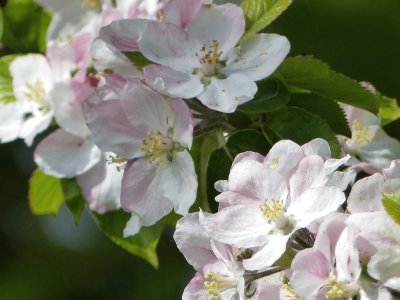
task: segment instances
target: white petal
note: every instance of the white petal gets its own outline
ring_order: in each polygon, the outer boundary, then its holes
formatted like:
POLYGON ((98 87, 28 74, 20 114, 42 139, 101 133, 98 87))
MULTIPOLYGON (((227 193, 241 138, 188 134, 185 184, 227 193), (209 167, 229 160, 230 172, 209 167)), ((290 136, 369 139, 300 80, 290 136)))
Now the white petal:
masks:
POLYGON ((197 97, 203 104, 211 109, 227 113, 235 112, 237 106, 254 98, 254 96, 257 91, 257 85, 250 79, 244 76, 237 74, 233 74, 223 80, 212 76, 211 83, 205 87, 202 93, 197 97))
POLYGON ((77 181, 85 198, 89 204, 89 208, 99 213, 103 213, 120 208, 120 202, 121 186, 123 171, 118 171, 116 166, 105 161, 106 158, 103 156, 97 165, 77 178, 77 181))
POLYGON ((329 143, 325 140, 320 138, 316 138, 305 144, 301 146, 301 147, 303 151, 306 156, 311 155, 317 155, 321 156, 324 160, 331 158, 331 153, 329 143))
POLYGON ((123 234, 124 238, 135 235, 139 232, 142 226, 142 224, 139 217, 134 213, 132 213, 131 216, 130 220, 127 223, 125 228, 124 229, 123 234))
POLYGON ((154 224, 173 209, 173 204, 164 194, 164 178, 162 169, 164 164, 157 165, 156 163, 149 163, 144 157, 133 161, 127 165, 124 172, 122 184, 121 201, 122 208, 127 211, 136 213, 140 218, 142 225, 149 226, 154 224))
POLYGON ((381 201, 383 185, 385 179, 382 174, 377 173, 373 175, 359 180, 358 180, 354 185, 348 198, 348 204, 347 208, 351 213, 362 212, 367 212, 378 211, 383 210, 383 206, 381 201))
POLYGON ((59 178, 70 177, 74 177, 85 172, 98 163, 101 158, 101 151, 94 145, 92 140, 86 140, 68 133, 61 129, 60 128, 43 139, 37 147, 34 154, 34 159, 36 163, 45 173, 59 178))
POLYGON ((245 269, 253 271, 260 270, 273 265, 275 261, 279 259, 286 250, 286 244, 289 238, 289 235, 270 235, 268 242, 265 246, 258 251, 249 259, 243 260, 243 265, 245 269))
POLYGON ((228 51, 234 47, 239 41, 244 32, 245 22, 242 9, 236 5, 232 4, 225 4, 223 5, 217 5, 203 6, 200 11, 190 23, 187 30, 188 30, 190 37, 201 41, 201 44, 211 45, 212 41, 215 40, 220 44, 218 50, 222 52, 221 57, 222 61, 226 56, 228 51))
POLYGON ((385 178, 400 178, 400 159, 396 159, 398 160, 393 160, 388 168, 382 170, 383 174, 387 177, 385 178))
POLYGON ((388 248, 380 249, 371 259, 368 264, 368 274, 374 278, 382 282, 387 287, 400 291, 400 247, 392 247, 388 248))
POLYGON ((174 152, 171 163, 167 162, 162 163, 166 165, 162 172, 163 182, 161 183, 163 187, 163 195, 173 203, 174 209, 178 214, 185 215, 188 213, 189 209, 195 201, 197 192, 197 176, 194 167, 193 161, 190 155, 186 150, 182 152, 174 152))
POLYGON ((192 145, 193 137, 193 118, 188 106, 187 106, 185 102, 180 99, 176 99, 171 102, 172 111, 174 116, 173 133, 173 140, 190 149, 192 145))
POLYGON ((338 168, 348 161, 351 158, 350 155, 346 155, 346 156, 340 159, 330 159, 326 160, 324 166, 325 170, 325 174, 328 175, 335 171, 338 168))
POLYGON ((268 241, 268 235, 271 227, 263 216, 259 205, 235 205, 223 209, 213 215, 200 212, 200 223, 207 233, 212 239, 238 247, 242 247, 246 248, 260 246, 264 244, 268 241))
POLYGON ((305 227, 310 224, 314 220, 324 216, 331 212, 336 211, 341 204, 345 201, 345 195, 339 188, 335 187, 319 187, 317 188, 311 189, 304 192, 299 198, 293 199, 288 209, 288 213, 292 214, 297 221, 297 228, 305 227))
POLYGON ((178 248, 182 253, 185 257, 185 258, 196 270, 200 270, 203 266, 217 259, 211 249, 210 242, 210 238, 205 234, 204 229, 200 226, 199 219, 199 214, 197 213, 187 215, 178 221, 174 235, 174 239, 176 243, 178 248))
POLYGON ((144 76, 147 84, 159 93, 167 95, 171 97, 191 98, 196 96, 200 94, 203 90, 203 85, 201 82, 199 77, 188 73, 184 73, 170 68, 166 66, 156 65, 149 65, 143 68, 144 76))
POLYGON ((176 0, 174 1, 169 1, 165 6, 163 13, 163 21, 167 23, 172 23, 184 28, 189 24, 192 19, 198 12, 203 4, 203 0, 176 0))
POLYGON ((275 34, 257 34, 243 42, 240 46, 229 53, 226 68, 224 68, 223 72, 228 75, 229 74, 238 73, 249 78, 254 81, 257 81, 266 77, 273 73, 275 70, 282 62, 289 52, 290 48, 290 44, 286 37, 275 34))
POLYGON ((23 112, 21 106, 18 102, 14 102, 7 104, 0 104, 0 143, 5 143, 13 141, 19 137, 19 136, 23 121, 23 112))

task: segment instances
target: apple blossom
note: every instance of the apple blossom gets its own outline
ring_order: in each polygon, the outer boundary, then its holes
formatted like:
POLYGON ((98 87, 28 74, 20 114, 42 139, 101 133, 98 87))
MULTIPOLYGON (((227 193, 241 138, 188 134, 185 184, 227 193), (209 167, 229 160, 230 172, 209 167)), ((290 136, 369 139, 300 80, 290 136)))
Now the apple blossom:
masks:
POLYGON ((112 152, 116 154, 115 162, 126 162, 123 177, 121 199, 122 209, 133 213, 132 219, 128 224, 126 234, 132 235, 138 231, 142 224, 148 226, 153 224, 173 209, 178 213, 183 215, 187 214, 196 197, 197 180, 192 159, 186 149, 191 147, 193 126, 191 115, 186 105, 179 99, 167 100, 139 82, 129 81, 122 89, 118 90, 118 99, 105 100, 95 95, 86 103, 84 111, 86 121, 93 135, 95 143, 105 152, 112 152))

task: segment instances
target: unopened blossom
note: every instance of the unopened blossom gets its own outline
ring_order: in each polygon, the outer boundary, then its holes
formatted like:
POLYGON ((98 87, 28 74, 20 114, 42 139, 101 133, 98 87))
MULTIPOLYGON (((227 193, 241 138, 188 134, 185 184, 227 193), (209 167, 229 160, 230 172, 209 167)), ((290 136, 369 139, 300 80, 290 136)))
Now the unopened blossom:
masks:
POLYGON ((105 152, 112 152, 116 154, 115 159, 116 164, 126 162, 123 177, 121 199, 123 209, 132 213, 132 217, 125 232, 126 236, 136 234, 142 225, 148 226, 153 224, 173 209, 178 213, 183 215, 187 214, 196 197, 197 181, 193 162, 187 149, 191 147, 193 126, 191 115, 188 108, 182 100, 164 98, 139 82, 130 81, 119 91, 118 99, 105 100, 98 97, 93 97, 87 103, 84 111, 86 121, 93 135, 95 143, 105 152))
POLYGON ((207 233, 214 239, 238 247, 261 247, 251 258, 243 261, 244 269, 257 270, 270 266, 285 252, 287 241, 296 230, 307 227, 311 222, 336 210, 346 200, 340 188, 333 186, 327 186, 328 176, 333 170, 326 174, 326 165, 323 158, 318 155, 303 156, 288 182, 284 178, 281 173, 276 171, 267 163, 262 162, 262 157, 250 153, 236 158, 230 173, 228 182, 225 186, 226 190, 216 199, 226 203, 220 211, 213 215, 200 213, 200 220, 207 233))
POLYGON ((400 142, 395 139, 388 136, 381 127, 380 121, 378 117, 367 111, 347 105, 342 105, 350 126, 352 135, 350 139, 343 137, 339 137, 342 141, 342 145, 344 152, 349 154, 353 157, 348 163, 354 170, 363 170, 368 173, 371 174, 378 172, 383 168, 388 167, 391 161, 400 157, 400 142))

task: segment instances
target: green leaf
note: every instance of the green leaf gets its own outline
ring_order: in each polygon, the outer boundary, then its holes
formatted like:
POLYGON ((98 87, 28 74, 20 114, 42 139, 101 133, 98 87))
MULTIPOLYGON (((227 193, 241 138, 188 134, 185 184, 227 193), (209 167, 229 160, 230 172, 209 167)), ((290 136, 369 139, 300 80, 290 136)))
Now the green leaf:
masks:
POLYGON ((194 138, 193 144, 190 153, 193 159, 195 166, 196 173, 198 176, 198 182, 199 184, 197 194, 197 198, 195 204, 191 207, 197 211, 199 206, 205 212, 210 211, 209 205, 207 189, 208 189, 207 180, 207 175, 209 160, 212 152, 220 146, 219 142, 217 138, 217 130, 212 131, 194 138))
MULTIPOLYGON (((214 187, 215 181, 228 179, 229 172, 233 161, 232 160, 237 154, 247 151, 253 151, 264 155, 267 154, 271 146, 267 141, 262 133, 256 130, 247 129, 238 131, 230 136, 227 141, 225 147, 218 149, 212 153, 209 161, 207 175, 208 199, 215 199, 215 197, 218 193, 214 187)), ((213 211, 217 211, 217 203, 213 201, 209 203, 213 211)))
POLYGON ((382 202, 384 207, 386 211, 396 223, 400 224, 400 194, 393 194, 383 193, 382 198, 382 202))
POLYGON ((36 169, 33 174, 29 181, 29 203, 32 213, 38 215, 48 214, 52 214, 57 215, 59 210, 61 206, 64 201, 64 197, 60 179, 46 175, 40 169, 36 169))
POLYGON ((254 99, 239 106, 237 110, 249 113, 255 113, 268 112, 280 109, 285 106, 288 102, 290 98, 289 92, 285 86, 280 82, 276 79, 269 78, 258 82, 258 90, 254 98, 254 99))
POLYGON ((301 145, 302 144, 306 143, 315 138, 323 138, 329 143, 333 157, 339 157, 341 153, 341 148, 335 134, 329 126, 327 122, 322 119, 318 116, 306 110, 294 107, 287 107, 279 111, 272 113, 268 121, 264 126, 266 130, 272 130, 281 139, 289 139, 301 145))
POLYGON ((381 120, 383 126, 400 118, 400 108, 398 104, 396 99, 387 97, 382 95, 380 95, 380 100, 379 116, 381 120))
POLYGON ((2 38, 4 27, 4 22, 3 11, 1 7, 0 8, 0 41, 2 38))
POLYGON ((164 224, 158 223, 150 227, 143 227, 137 235, 127 238, 123 238, 123 231, 127 223, 130 218, 130 214, 126 213, 121 210, 119 210, 106 213, 107 214, 98 214, 94 212, 91 212, 92 215, 100 229, 115 243, 127 251, 144 259, 152 265, 153 267, 158 268, 158 257, 156 251, 157 244, 162 233, 164 224))
POLYGON ((19 55, 7 55, 0 58, 0 103, 8 103, 13 102, 15 101, 15 97, 13 91, 12 79, 11 75, 9 71, 9 67, 10 63, 19 55))
POLYGON ((326 121, 335 133, 349 137, 351 137, 351 132, 344 112, 337 102, 314 94, 293 94, 289 105, 299 107, 311 112, 319 116, 326 121))
POLYGON ((78 185, 77 184, 75 179, 63 179, 61 182, 64 195, 65 202, 71 213, 74 219, 75 224, 78 224, 82 213, 86 205, 86 202, 84 198, 81 193, 81 191, 78 185))
POLYGON ((4 28, 3 43, 16 52, 21 52, 25 53, 30 52, 44 52, 46 48, 46 40, 47 28, 51 19, 51 15, 40 6, 31 0, 9 0, 3 10, 4 16, 4 28))
POLYGON ((153 62, 149 60, 139 52, 124 52, 124 55, 128 57, 130 61, 134 62, 133 63, 137 68, 141 69, 146 66, 153 63, 153 62))
POLYGON ((287 9, 292 2, 292 0, 244 0, 241 5, 243 10, 246 22, 246 31, 242 39, 242 41, 252 36, 256 33, 261 30, 268 25, 273 21, 287 9))
POLYGON ((302 92, 311 92, 323 97, 352 105, 361 108, 365 109, 373 113, 378 113, 379 105, 379 97, 370 92, 364 88, 357 82, 345 76, 334 71, 325 63, 320 60, 307 56, 300 56, 286 59, 282 65, 278 69, 277 74, 287 85, 290 91, 295 93, 302 92))

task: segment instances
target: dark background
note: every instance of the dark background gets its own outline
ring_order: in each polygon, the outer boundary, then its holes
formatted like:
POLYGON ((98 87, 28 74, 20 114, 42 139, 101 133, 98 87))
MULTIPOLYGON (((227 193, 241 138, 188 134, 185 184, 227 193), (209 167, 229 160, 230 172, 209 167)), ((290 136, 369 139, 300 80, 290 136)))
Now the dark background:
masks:
MULTIPOLYGON (((172 228, 165 231, 159 245, 160 266, 159 270, 155 270, 145 262, 125 252, 102 235, 88 215, 84 215, 79 226, 74 226, 72 217, 64 206, 57 218, 51 216, 39 217, 31 215, 27 200, 27 182, 34 168, 32 161, 32 149, 27 148, 21 141, 0 146, 0 300, 95 299, 142 299, 147 300, 166 299, 180 299, 183 288, 193 275, 193 271, 176 248, 172 239, 172 228)), ((371 81, 382 93, 400 99, 400 56, 400 0, 294 0, 292 7, 265 31, 286 35, 292 43, 292 50, 290 55, 309 54, 328 62, 334 69, 358 80, 371 81)), ((389 128, 395 133, 400 132, 400 127, 397 122, 389 128)))

